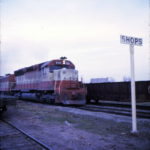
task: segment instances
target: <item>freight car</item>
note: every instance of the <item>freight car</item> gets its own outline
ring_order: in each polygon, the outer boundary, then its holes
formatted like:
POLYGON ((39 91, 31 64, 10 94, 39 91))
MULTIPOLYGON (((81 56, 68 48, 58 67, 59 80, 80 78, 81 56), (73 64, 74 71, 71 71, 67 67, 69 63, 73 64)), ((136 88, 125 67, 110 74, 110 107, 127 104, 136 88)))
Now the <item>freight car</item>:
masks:
MULTIPOLYGON (((86 84, 87 89, 87 93, 86 100, 87 98, 87 103, 89 103, 92 101, 90 100, 95 100, 95 102, 99 102, 97 101, 101 100, 105 101, 106 100, 112 101, 129 102, 131 101, 131 87, 130 82, 113 82, 111 83, 92 83, 86 84)), ((136 81, 135 86, 136 84, 136 101, 139 102, 150 102, 150 81, 136 81)))
POLYGON ((8 74, 4 77, 1 76, 0 79, 0 112, 8 110, 7 109, 7 105, 14 104, 15 104, 15 102, 13 98, 11 97, 13 100, 13 101, 9 99, 11 94, 11 90, 15 87, 15 76, 10 74, 8 74))
POLYGON ((82 82, 79 82, 78 77, 78 72, 75 68, 74 64, 70 61, 65 59, 67 58, 66 57, 62 57, 59 59, 57 59, 45 62, 20 69, 15 71, 14 74, 16 82, 14 87, 11 89, 11 93, 15 95, 17 98, 34 100, 43 102, 45 101, 49 103, 59 103, 69 105, 69 104, 84 105, 86 102, 85 96, 86 94, 86 89, 83 84, 82 82))

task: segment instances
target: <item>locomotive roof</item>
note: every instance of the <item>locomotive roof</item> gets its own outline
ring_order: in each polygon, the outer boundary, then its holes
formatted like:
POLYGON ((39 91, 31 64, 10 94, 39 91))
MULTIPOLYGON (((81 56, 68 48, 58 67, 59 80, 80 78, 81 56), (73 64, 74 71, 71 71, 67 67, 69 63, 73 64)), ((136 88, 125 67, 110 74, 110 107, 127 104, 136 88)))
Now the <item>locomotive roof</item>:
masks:
POLYGON ((7 74, 4 76, 0 76, 0 82, 12 80, 14 79, 14 74, 7 74))
POLYGON ((23 68, 20 69, 15 71, 14 74, 17 76, 23 75, 24 73, 33 71, 40 70, 43 68, 57 65, 57 66, 61 65, 66 65, 71 67, 69 68, 75 69, 75 67, 73 63, 71 61, 65 60, 66 63, 64 64, 63 61, 65 61, 60 59, 56 59, 54 60, 48 61, 38 64, 23 68))

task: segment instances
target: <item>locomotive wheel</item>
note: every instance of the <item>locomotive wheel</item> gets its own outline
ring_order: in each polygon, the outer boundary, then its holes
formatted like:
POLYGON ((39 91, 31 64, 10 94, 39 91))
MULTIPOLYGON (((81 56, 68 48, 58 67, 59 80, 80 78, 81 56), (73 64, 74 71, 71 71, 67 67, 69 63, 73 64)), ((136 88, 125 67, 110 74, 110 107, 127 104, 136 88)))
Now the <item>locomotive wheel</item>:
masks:
POLYGON ((50 104, 54 104, 55 103, 55 99, 50 99, 50 104))
POLYGON ((7 108, 5 104, 2 109, 2 113, 4 111, 7 111, 7 108))
POLYGON ((62 94, 60 97, 60 99, 61 103, 66 104, 67 104, 68 97, 67 94, 62 94))

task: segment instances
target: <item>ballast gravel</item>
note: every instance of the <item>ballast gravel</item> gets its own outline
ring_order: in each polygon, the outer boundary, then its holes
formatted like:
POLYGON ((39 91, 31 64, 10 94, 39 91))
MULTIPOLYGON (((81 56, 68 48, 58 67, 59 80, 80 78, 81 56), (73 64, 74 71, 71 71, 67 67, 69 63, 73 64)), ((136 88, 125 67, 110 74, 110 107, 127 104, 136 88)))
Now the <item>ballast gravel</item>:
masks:
POLYGON ((51 147, 52 150, 150 150, 150 119, 137 119, 138 133, 133 135, 131 132, 131 117, 109 114, 101 112, 92 112, 75 108, 59 106, 37 103, 26 101, 21 101, 17 100, 16 106, 9 106, 7 112, 4 112, 2 116, 5 119, 9 121, 29 134, 33 136, 47 145, 51 147))

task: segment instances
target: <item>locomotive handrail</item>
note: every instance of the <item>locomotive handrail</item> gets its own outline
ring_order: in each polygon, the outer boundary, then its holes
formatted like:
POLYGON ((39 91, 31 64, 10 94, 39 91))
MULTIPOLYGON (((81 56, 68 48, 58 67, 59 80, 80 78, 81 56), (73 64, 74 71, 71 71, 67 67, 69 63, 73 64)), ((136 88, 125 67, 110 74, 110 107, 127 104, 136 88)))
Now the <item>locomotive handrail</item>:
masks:
POLYGON ((59 86, 58 90, 59 88, 59 95, 60 93, 61 88, 60 88, 63 81, 64 80, 60 80, 59 86))

